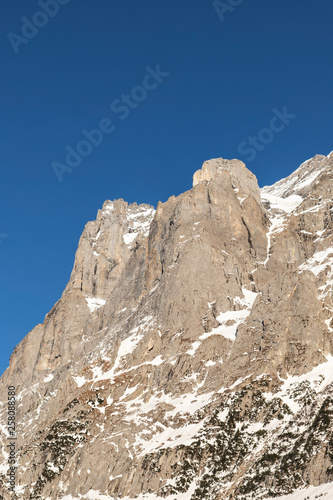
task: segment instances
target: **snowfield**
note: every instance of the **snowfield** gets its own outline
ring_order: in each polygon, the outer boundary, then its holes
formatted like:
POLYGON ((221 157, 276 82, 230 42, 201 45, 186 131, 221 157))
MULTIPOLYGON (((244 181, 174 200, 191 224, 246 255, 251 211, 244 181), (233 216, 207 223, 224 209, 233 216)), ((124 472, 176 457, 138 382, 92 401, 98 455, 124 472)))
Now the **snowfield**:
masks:
MULTIPOLYGON (((333 483, 328 483, 318 486, 310 486, 309 488, 298 490, 289 495, 280 497, 268 498, 265 500, 315 500, 319 499, 332 500, 333 496, 333 483)), ((186 493, 173 494, 168 497, 161 497, 154 494, 141 494, 134 499, 125 496, 122 500, 162 500, 162 498, 167 499, 172 497, 172 500, 190 500, 195 488, 194 483, 186 493)), ((73 497, 71 495, 67 495, 61 498, 61 500, 118 500, 113 497, 102 494, 94 490, 90 490, 85 496, 73 497)))
MULTIPOLYGON (((328 483, 318 486, 310 486, 309 488, 298 490, 289 495, 280 497, 275 497, 274 500, 312 500, 319 499, 331 500, 333 497, 333 483, 328 483)), ((270 498, 266 500, 272 500, 274 499, 270 498)))

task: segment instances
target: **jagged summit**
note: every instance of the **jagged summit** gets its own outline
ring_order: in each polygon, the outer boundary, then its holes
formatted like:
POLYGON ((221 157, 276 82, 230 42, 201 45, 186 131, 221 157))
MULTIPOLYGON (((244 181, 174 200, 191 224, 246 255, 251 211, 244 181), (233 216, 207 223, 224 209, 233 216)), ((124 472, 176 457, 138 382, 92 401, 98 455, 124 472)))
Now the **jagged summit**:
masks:
MULTIPOLYGON (((16 348, 0 384, 1 401, 7 400, 7 385, 16 385, 19 428, 17 498, 52 500, 135 500, 194 500, 205 499, 230 500, 271 499, 311 485, 319 486, 333 481, 332 443, 333 439, 333 175, 333 154, 325 157, 319 155, 301 165, 292 175, 261 191, 254 175, 238 160, 212 159, 194 174, 192 189, 157 206, 129 204, 122 200, 106 201, 94 221, 87 223, 79 242, 73 270, 65 292, 41 324, 31 331, 16 348)), ((8 453, 3 445, 0 461, 0 496, 11 499, 7 486, 8 453)), ((5 404, 0 407, 2 444, 7 444, 5 404)), ((333 491, 328 485, 310 492, 333 491)))
POLYGON ((285 198, 296 194, 300 195, 304 194, 311 189, 311 185, 315 182, 320 175, 332 167, 332 163, 333 151, 328 156, 318 155, 304 162, 291 174, 287 177, 277 182, 271 186, 266 186, 261 189, 264 194, 268 193, 281 198, 285 198))
POLYGON ((245 195, 251 194, 258 204, 261 204, 260 191, 257 180, 254 174, 247 169, 244 163, 238 160, 228 160, 219 158, 217 159, 212 159, 205 162, 200 170, 196 171, 193 176, 193 187, 202 182, 206 181, 208 182, 212 180, 223 182, 227 177, 231 179, 235 186, 240 188, 245 195))
POLYGON ((292 213, 304 203, 308 209, 312 203, 312 210, 318 204, 308 195, 312 192, 317 193, 320 199, 324 196, 328 200, 331 195, 331 185, 324 180, 322 183, 320 178, 332 175, 333 163, 333 155, 331 152, 327 157, 322 155, 317 155, 313 158, 302 163, 299 168, 287 177, 277 182, 271 186, 266 186, 261 189, 261 196, 266 208, 272 209, 276 213, 283 212, 292 213), (323 190, 328 187, 328 191, 323 190))
POLYGON ((143 239, 147 238, 150 226, 155 213, 154 207, 144 204, 140 205, 127 203, 122 199, 112 201, 107 200, 98 212, 96 221, 88 222, 81 236, 75 258, 74 268, 69 282, 66 288, 65 293, 72 289, 80 289, 88 298, 96 296, 102 299, 109 296, 127 264, 133 249, 143 239))

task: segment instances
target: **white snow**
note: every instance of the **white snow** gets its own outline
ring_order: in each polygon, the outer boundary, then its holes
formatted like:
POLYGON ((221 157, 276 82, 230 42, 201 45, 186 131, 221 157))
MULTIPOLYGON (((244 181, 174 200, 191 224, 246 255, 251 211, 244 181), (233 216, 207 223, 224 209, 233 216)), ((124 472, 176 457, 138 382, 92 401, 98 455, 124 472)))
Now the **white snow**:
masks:
POLYGON ((272 194, 266 191, 263 191, 262 196, 263 201, 269 201, 272 209, 278 209, 284 211, 282 212, 290 213, 298 207, 303 200, 303 198, 297 194, 291 195, 285 198, 272 194))
POLYGON ((109 477, 110 482, 111 481, 112 481, 118 478, 120 478, 124 475, 120 474, 114 477, 112 476, 109 477))
POLYGON ((330 323, 332 318, 328 318, 330 319, 325 320, 326 325, 330 332, 333 332, 333 328, 330 327, 330 323))
POLYGON ((124 393, 119 399, 119 401, 121 401, 125 399, 130 395, 134 393, 137 389, 139 385, 138 383, 137 385, 131 388, 127 387, 124 393))
MULTIPOLYGON (((327 157, 322 157, 318 159, 310 159, 302 163, 298 169, 287 177, 277 182, 271 186, 266 186, 262 188, 262 197, 265 198, 268 194, 283 199, 288 199, 288 195, 291 191, 294 195, 305 187, 311 185, 324 170, 327 166, 327 157)), ((284 209, 281 207, 277 207, 279 208, 284 209)))
POLYGON ((267 252, 265 261, 260 263, 266 266, 268 262, 270 257, 271 243, 273 235, 282 231, 286 220, 286 216, 287 216, 291 213, 301 204, 303 200, 300 196, 295 194, 291 195, 286 198, 273 194, 269 191, 269 187, 267 192, 265 187, 262 191, 262 197, 263 201, 269 201, 271 205, 271 209, 278 210, 277 214, 274 214, 270 219, 271 224, 269 230, 267 234, 267 252))
POLYGON ((101 494, 101 493, 95 490, 91 490, 83 496, 79 494, 77 494, 79 495, 74 497, 70 494, 65 496, 60 499, 63 500, 79 500, 83 498, 85 499, 94 500, 114 500, 114 498, 108 495, 101 494))
MULTIPOLYGON (((74 497, 70 494, 63 497, 59 500, 81 500, 82 498, 90 500, 116 500, 115 498, 101 493, 95 490, 91 490, 83 496, 79 494, 79 495, 74 497)), ((196 482, 194 480, 187 491, 188 492, 174 494, 171 496, 172 500, 190 500, 195 490, 196 486, 196 482)), ((153 493, 154 494, 146 494, 140 493, 135 499, 127 496, 122 498, 122 500, 165 500, 165 498, 153 493)))
POLYGON ((324 357, 326 357, 327 361, 317 366, 307 373, 299 376, 293 376, 289 375, 287 379, 284 382, 279 392, 273 396, 275 397, 279 397, 289 389, 293 384, 307 381, 310 382, 312 388, 319 392, 326 388, 329 384, 333 382, 333 357, 330 353, 324 357), (321 381, 319 384, 314 382, 321 381))
POLYGON ((56 473, 57 474, 61 473, 60 472, 59 467, 55 466, 53 465, 55 464, 52 464, 48 463, 47 466, 48 470, 50 470, 56 473))
POLYGON ((122 358, 132 353, 135 349, 143 337, 143 333, 139 333, 137 329, 135 329, 131 336, 127 337, 126 339, 122 341, 118 351, 116 363, 115 362, 114 369, 116 370, 119 365, 122 358))
POLYGON ((48 382, 52 380, 53 380, 54 377, 53 374, 50 374, 48 375, 44 378, 44 382, 48 382))
MULTIPOLYGON (((262 200, 270 202, 270 210, 274 212, 270 214, 271 225, 267 237, 268 242, 267 247, 267 256, 265 261, 261 263, 266 266, 270 257, 270 253, 272 236, 277 233, 282 231, 288 217, 295 212, 296 208, 302 203, 303 199, 298 193, 304 188, 313 184, 319 175, 324 171, 327 166, 327 160, 324 156, 316 160, 312 159, 306 161, 294 172, 289 176, 279 181, 271 186, 266 186, 261 189, 262 200)), ((318 205, 308 209, 300 213, 310 212, 314 212, 320 209, 322 205, 318 205)))
POLYGON ((161 355, 158 356, 151 361, 150 364, 154 366, 158 366, 164 362, 164 360, 163 360, 161 355))
POLYGON ((297 184, 297 190, 300 190, 309 185, 318 177, 321 172, 322 171, 314 171, 303 180, 297 184))
POLYGON ((318 486, 310 486, 304 489, 299 489, 291 494, 284 496, 274 497, 274 499, 270 496, 267 500, 313 500, 321 498, 327 500, 331 500, 333 497, 333 483, 329 483, 318 486))
MULTIPOLYGON (((101 232, 100 230, 99 230, 96 235, 95 237, 91 237, 92 243, 92 247, 94 247, 97 243, 97 241, 102 233, 101 232)), ((95 251, 92 253, 96 253, 95 251)))
POLYGON ((318 393, 324 390, 329 384, 333 382, 333 356, 329 354, 326 357, 327 361, 317 366, 307 373, 300 376, 294 376, 288 375, 287 379, 281 379, 283 383, 277 393, 264 393, 265 400, 270 401, 276 398, 280 398, 289 408, 293 414, 297 413, 301 408, 300 404, 293 398, 293 391, 298 389, 299 385, 304 382, 309 382, 311 389, 318 393))
POLYGON ((219 389, 218 393, 221 394, 229 390, 229 391, 233 389, 239 385, 246 380, 252 377, 252 374, 249 375, 243 378, 238 379, 235 383, 228 387, 223 387, 220 389, 219 389))
POLYGON ((79 388, 83 386, 86 382, 87 382, 89 381, 84 378, 86 377, 81 377, 79 376, 75 377, 74 375, 73 379, 74 379, 76 383, 79 388))
POLYGON ((221 324, 210 332, 205 333, 199 337, 199 340, 204 340, 209 337, 213 335, 219 335, 223 336, 227 339, 234 341, 236 337, 236 332, 239 325, 244 322, 249 315, 252 309, 255 300, 258 294, 255 292, 250 291, 245 288, 242 288, 243 298, 237 297, 233 300, 238 304, 244 307, 244 309, 236 310, 230 310, 217 316, 217 321, 221 324))
MULTIPOLYGON (((126 421, 131 422, 137 426, 144 425, 144 430, 135 434, 135 441, 129 444, 130 449, 137 456, 142 456, 155 450, 163 448, 173 447, 183 444, 190 444, 204 424, 203 420, 198 423, 193 423, 177 427, 173 427, 172 420, 177 416, 185 416, 192 415, 198 410, 207 405, 211 400, 214 394, 213 392, 199 395, 196 392, 201 388, 203 384, 198 384, 195 392, 191 394, 187 394, 177 397, 160 392, 152 395, 148 401, 144 403, 145 393, 132 400, 121 403, 126 404, 126 421), (151 425, 151 411, 160 415, 163 410, 165 412, 164 417, 171 424, 167 427, 159 421, 151 425)), ((108 442, 112 443, 113 434, 108 437, 108 442)))
POLYGON ((124 234, 123 237, 124 241, 126 245, 129 245, 135 240, 139 233, 133 232, 129 232, 131 233, 124 234))
POLYGON ((328 265, 333 266, 333 248, 331 247, 321 251, 317 251, 313 256, 300 266, 300 271, 307 270, 311 271, 315 274, 316 278, 328 265))
POLYGON ((201 342, 197 341, 193 343, 190 349, 186 351, 187 354, 194 355, 196 351, 201 344, 201 342))
POLYGON ((295 215, 300 216, 298 215, 303 215, 307 213, 315 213, 319 211, 326 206, 327 201, 324 201, 320 203, 309 208, 305 210, 299 211, 301 212, 296 212, 295 215))
POLYGON ((107 201, 103 210, 104 213, 108 214, 112 213, 115 209, 114 210, 114 205, 110 200, 108 203, 107 201))
MULTIPOLYGON (((148 316, 141 319, 139 325, 131 330, 131 335, 125 339, 120 343, 115 361, 111 369, 103 373, 101 366, 95 366, 92 368, 93 378, 89 380, 81 376, 72 376, 79 388, 86 383, 99 381, 102 380, 109 380, 113 382, 115 375, 119 375, 136 369, 140 366, 147 364, 152 364, 157 366, 163 362, 160 356, 151 361, 148 361, 137 366, 132 366, 127 370, 119 371, 120 367, 124 360, 124 358, 132 353, 143 338, 143 332, 150 328, 150 327, 154 322, 152 316, 148 316)), ((100 351, 101 354, 104 351, 100 351)))
POLYGON ((126 419, 136 421, 140 420, 141 417, 146 415, 153 410, 157 409, 160 405, 164 406, 165 405, 172 406, 173 410, 169 410, 165 413, 166 418, 172 418, 180 414, 183 415, 188 414, 192 415, 204 406, 209 403, 214 393, 214 392, 197 395, 196 393, 192 394, 185 394, 178 397, 174 397, 169 394, 152 395, 148 402, 144 403, 141 394, 141 396, 127 403, 127 414, 126 419))
POLYGON ((127 220, 128 224, 128 232, 123 235, 124 242, 127 246, 131 247, 136 238, 140 234, 146 237, 149 233, 151 223, 155 214, 155 208, 139 207, 132 207, 127 210, 126 215, 127 220))
POLYGON ((199 431, 204 426, 204 419, 198 423, 194 424, 190 424, 179 428, 168 427, 162 432, 154 434, 152 438, 148 441, 138 437, 135 444, 141 448, 140 456, 143 456, 154 451, 165 448, 172 448, 181 445, 189 445, 192 443, 199 431))
POLYGON ((106 300, 100 298, 92 297, 86 297, 86 301, 89 309, 91 313, 98 309, 99 308, 105 305, 106 301, 106 300))

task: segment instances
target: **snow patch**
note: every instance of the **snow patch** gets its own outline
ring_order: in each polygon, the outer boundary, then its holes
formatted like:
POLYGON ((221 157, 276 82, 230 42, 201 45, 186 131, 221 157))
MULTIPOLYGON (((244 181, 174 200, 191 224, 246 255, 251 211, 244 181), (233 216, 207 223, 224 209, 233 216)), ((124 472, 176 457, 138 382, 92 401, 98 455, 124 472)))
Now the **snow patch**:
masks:
POLYGON ((317 277, 328 265, 333 266, 333 248, 331 246, 325 250, 321 251, 317 251, 313 256, 300 266, 301 271, 305 270, 309 270, 313 272, 313 273, 317 277))
POLYGON ((91 313, 103 306, 105 305, 106 301, 106 300, 100 298, 90 297, 86 297, 86 301, 89 309, 91 313))
POLYGON ((333 496, 333 483, 328 483, 318 486, 310 486, 305 489, 299 489, 291 494, 284 496, 274 497, 274 499, 270 496, 267 500, 303 500, 307 499, 311 500, 320 499, 330 500, 333 496))
POLYGON ((327 361, 319 365, 314 368, 309 372, 300 376, 293 376, 289 375, 287 379, 284 382, 279 393, 275 394, 274 397, 278 397, 287 391, 287 389, 290 389, 293 384, 307 381, 310 382, 312 388, 319 392, 325 389, 329 384, 333 382, 333 357, 330 353, 324 357, 326 357, 327 361), (318 385, 318 383, 321 379, 321 381, 318 385))
POLYGON ((84 377, 76 376, 78 377, 73 377, 73 379, 74 379, 76 383, 79 388, 83 386, 87 381, 88 383, 88 380, 84 377))
POLYGON ((249 315, 252 309, 255 300, 258 294, 243 288, 242 291, 244 296, 243 298, 237 297, 233 301, 244 307, 243 309, 231 311, 230 310, 224 313, 221 313, 216 319, 221 324, 210 332, 205 333, 199 337, 199 340, 204 340, 208 338, 213 335, 219 335, 223 336, 227 339, 234 341, 236 337, 237 328, 241 325, 249 315))
MULTIPOLYGON (((116 498, 101 493, 95 490, 91 490, 83 496, 79 494, 74 497, 70 494, 63 497, 59 500, 79 500, 83 499, 94 500, 116 500, 116 498)), ((172 496, 172 500, 190 500, 195 490, 196 486, 196 482, 194 480, 187 491, 188 492, 173 494, 172 496)), ((127 496, 122 498, 122 500, 165 500, 165 497, 161 497, 154 493, 149 493, 145 494, 141 492, 135 499, 127 496)))
POLYGON ((266 186, 262 188, 262 197, 265 198, 268 194, 283 199, 289 199, 288 194, 292 192, 294 196, 299 191, 312 184, 325 169, 327 166, 327 158, 323 156, 316 158, 312 158, 302 163, 298 169, 287 177, 280 180, 271 186, 266 186))
POLYGON ((263 190, 262 197, 262 201, 269 201, 271 209, 276 209, 284 211, 282 212, 290 213, 298 207, 302 203, 303 199, 301 196, 295 194, 291 195, 286 198, 283 198, 279 196, 271 194, 263 190))
POLYGON ((140 455, 143 456, 154 451, 159 450, 165 448, 172 448, 181 445, 191 445, 199 431, 204 425, 204 419, 200 422, 195 424, 190 424, 179 428, 175 428, 169 427, 160 433, 155 435, 148 441, 137 437, 136 445, 139 445, 142 451, 141 451, 140 455))
POLYGON ((190 355, 194 355, 196 351, 201 344, 201 342, 197 341, 193 343, 190 349, 185 352, 190 355))
POLYGON ((131 243, 135 240, 138 235, 139 234, 135 232, 131 232, 123 235, 123 239, 126 245, 131 245, 131 243))
POLYGON ((128 226, 128 232, 123 235, 123 239, 125 243, 130 248, 136 239, 140 234, 147 238, 150 228, 150 226, 155 214, 155 209, 151 207, 143 206, 137 206, 135 207, 129 207, 127 211, 126 215, 128 226))

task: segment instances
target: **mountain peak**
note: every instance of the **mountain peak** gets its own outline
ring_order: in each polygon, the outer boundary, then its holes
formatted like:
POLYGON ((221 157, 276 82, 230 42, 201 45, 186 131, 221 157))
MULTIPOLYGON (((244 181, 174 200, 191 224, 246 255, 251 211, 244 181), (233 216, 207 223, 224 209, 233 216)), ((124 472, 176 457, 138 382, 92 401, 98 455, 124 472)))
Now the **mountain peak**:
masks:
MULTIPOLYGON (((20 435, 17 457, 17 498, 59 500, 118 499, 177 500, 223 499, 234 500, 267 499, 332 480, 333 388, 333 220, 332 213, 333 181, 332 154, 326 157, 319 155, 301 165, 292 175, 262 190, 263 204, 256 178, 240 160, 211 159, 194 174, 192 189, 153 208, 149 205, 127 204, 123 199, 105 202, 95 221, 88 222, 80 238, 72 275, 63 295, 46 317, 16 348, 1 380, 0 401, 7 401, 7 386, 16 386, 20 435)), ((0 465, 0 498, 7 498, 8 436, 3 425, 0 465)), ((1 422, 7 422, 7 406, 0 405, 1 422)))
POLYGON ((212 182, 223 183, 227 177, 231 179, 235 188, 240 188, 246 196, 251 194, 258 204, 261 204, 260 191, 256 176, 251 171, 247 169, 245 165, 242 161, 235 159, 229 160, 221 158, 216 158, 204 162, 202 168, 196 171, 193 176, 193 187, 203 182, 212 182))
POLYGON ((333 165, 333 156, 331 152, 328 156, 320 155, 316 155, 312 158, 305 161, 293 172, 287 177, 280 180, 271 186, 266 186, 262 188, 262 191, 283 198, 287 198, 288 196, 296 194, 301 195, 309 191, 312 185, 322 173, 333 165))
POLYGON ((290 213, 297 209, 304 203, 307 209, 314 209, 322 203, 323 199, 331 199, 331 180, 328 176, 325 181, 324 176, 332 172, 333 168, 333 154, 331 153, 327 156, 321 155, 317 155, 301 164, 298 168, 287 177, 282 179, 270 186, 264 186, 261 190, 262 201, 268 206, 279 211, 290 213), (313 197, 308 195, 313 192, 313 197))

